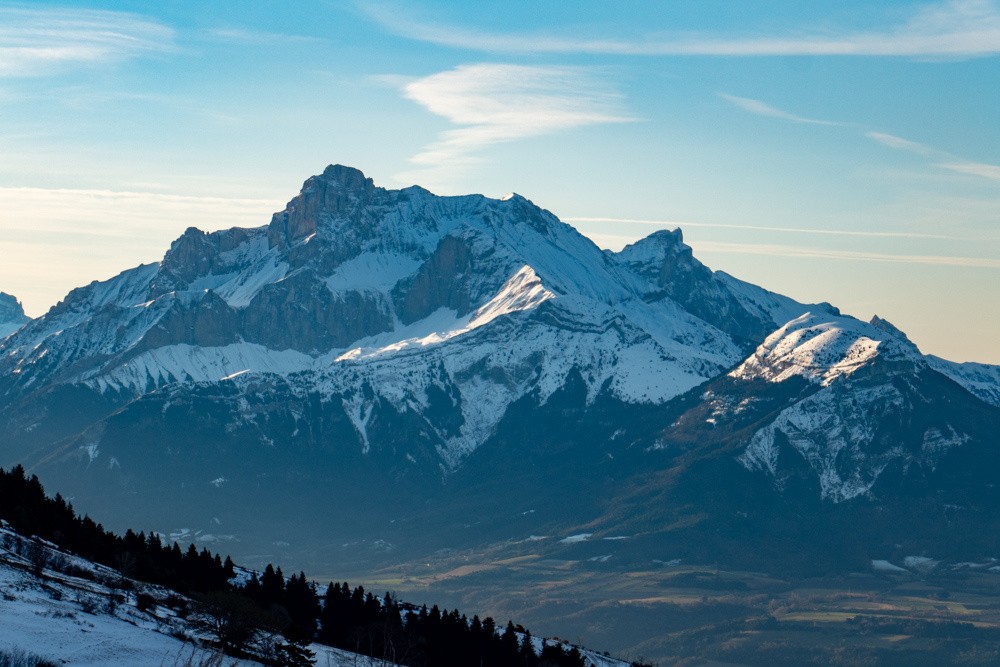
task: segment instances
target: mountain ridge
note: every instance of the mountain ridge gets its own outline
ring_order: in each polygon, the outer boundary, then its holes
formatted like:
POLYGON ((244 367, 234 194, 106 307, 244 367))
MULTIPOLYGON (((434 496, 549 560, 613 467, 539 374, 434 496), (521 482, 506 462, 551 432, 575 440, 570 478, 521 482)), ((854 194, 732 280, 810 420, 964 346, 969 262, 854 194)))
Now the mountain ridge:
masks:
MULTIPOLYGON (((985 365, 960 365, 924 355, 896 327, 878 317, 864 323, 827 304, 803 304, 704 266, 676 230, 656 232, 616 253, 605 250, 524 197, 438 197, 420 187, 386 190, 356 169, 331 164, 264 226, 206 233, 190 227, 168 248, 163 260, 75 290, 43 316, 29 322, 0 344, 0 464, 26 462, 91 508, 123 523, 161 526, 164 532, 195 526, 207 538, 243 541, 248 553, 270 552, 278 542, 292 544, 300 555, 316 546, 315 527, 281 524, 280 514, 304 503, 333 508, 322 520, 339 531, 366 530, 379 559, 436 548, 428 537, 452 521, 445 509, 469 503, 502 531, 628 525, 673 541, 676 526, 728 520, 710 481, 776 509, 784 502, 811 508, 888 502, 910 488, 924 488, 958 456, 991 456, 989 431, 1000 406, 1000 369, 985 365), (656 485, 653 495, 718 509, 679 514, 631 504, 636 485, 656 485), (513 523, 505 510, 537 495, 540 509, 528 520, 513 523), (251 519, 243 510, 263 497, 273 504, 251 519), (625 522, 612 508, 623 503, 636 509, 625 522), (595 498, 585 497, 588 483, 602 489, 595 498), (253 536, 253 519, 266 528, 253 536)), ((949 479, 945 494, 967 495, 965 484, 949 479)), ((979 508, 987 497, 973 493, 968 506, 979 508)), ((486 540, 458 530, 455 540, 486 540)))

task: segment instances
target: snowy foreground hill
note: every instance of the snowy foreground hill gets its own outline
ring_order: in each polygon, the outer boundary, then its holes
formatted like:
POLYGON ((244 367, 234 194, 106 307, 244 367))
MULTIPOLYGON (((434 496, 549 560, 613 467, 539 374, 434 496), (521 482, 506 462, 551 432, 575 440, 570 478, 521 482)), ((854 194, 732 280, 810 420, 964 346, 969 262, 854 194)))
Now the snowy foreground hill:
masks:
MULTIPOLYGON (((114 570, 59 551, 52 545, 42 546, 48 560, 60 560, 67 570, 71 568, 77 572, 73 576, 49 568, 37 575, 26 552, 34 546, 31 541, 7 528, 0 528, 0 618, 0 655, 21 656, 31 665, 30 657, 54 664, 100 666, 139 665, 224 665, 228 667, 251 667, 262 663, 217 656, 214 651, 199 644, 211 638, 198 614, 181 616, 172 608, 163 604, 142 610, 137 604, 137 594, 142 593, 161 601, 171 597, 190 606, 191 601, 161 587, 130 581, 131 591, 122 591, 120 585, 111 586, 108 582, 119 582, 121 575, 114 570), (108 604, 115 596, 122 600, 116 604, 108 604)), ((371 658, 313 643, 318 666, 347 667, 383 664, 371 658)))
POLYGON ((679 232, 657 232, 617 253, 603 251, 571 227, 519 195, 439 197, 419 187, 387 191, 350 167, 333 166, 306 181, 301 192, 264 227, 205 233, 192 227, 173 243, 163 260, 72 291, 44 316, 23 325, 0 344, 0 464, 24 463, 47 484, 114 527, 134 526, 225 548, 256 563, 271 559, 354 573, 424 559, 425 554, 519 542, 568 557, 603 537, 617 537, 615 559, 643 562, 662 555, 779 568, 790 561, 848 568, 889 556, 894 544, 939 558, 993 557, 999 517, 1000 368, 928 358, 886 320, 858 321, 828 304, 802 304, 707 268, 694 257, 679 232), (801 536, 798 550, 772 549, 766 535, 801 536))
MULTIPOLYGON (((283 641, 280 635, 260 632, 252 641, 253 651, 263 654, 258 660, 225 656, 215 648, 212 627, 218 623, 194 600, 163 587, 124 577, 120 571, 88 561, 56 548, 54 544, 20 535, 3 522, 0 532, 0 664, 105 666, 142 665, 224 667, 249 667, 274 664, 273 644, 283 641), (40 557, 45 567, 37 566, 40 557)), ((392 667, 393 662, 312 642, 308 647, 316 667, 392 667)), ((582 660, 587 667, 628 667, 630 663, 582 649, 582 660)), ((532 639, 536 652, 552 640, 532 639)))

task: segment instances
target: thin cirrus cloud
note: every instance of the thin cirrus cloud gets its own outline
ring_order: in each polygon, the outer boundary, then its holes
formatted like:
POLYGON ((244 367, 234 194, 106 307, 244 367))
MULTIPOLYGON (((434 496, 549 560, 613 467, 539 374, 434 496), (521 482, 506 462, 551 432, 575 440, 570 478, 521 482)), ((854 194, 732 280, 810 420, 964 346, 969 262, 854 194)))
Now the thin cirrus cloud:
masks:
POLYGON ((893 135, 879 132, 866 132, 867 137, 887 147, 923 156, 935 160, 934 166, 957 173, 1000 182, 1000 166, 962 159, 944 151, 938 150, 924 144, 893 135))
POLYGON ((662 228, 707 228, 773 232, 789 234, 878 238, 960 240, 959 237, 947 235, 918 233, 914 232, 889 232, 836 229, 799 228, 773 226, 686 222, 659 220, 606 217, 567 217, 564 221, 574 223, 606 223, 651 226, 662 228))
POLYGON ((926 145, 890 134, 872 131, 865 133, 865 136, 887 147, 926 156, 932 155, 935 151, 926 145))
POLYGON ((226 27, 207 30, 203 32, 208 38, 227 43, 247 45, 266 46, 286 46, 292 44, 328 44, 329 40, 321 37, 256 30, 241 28, 226 27))
MULTIPOLYGON (((869 263, 881 263, 992 269, 1000 269, 1000 260, 982 257, 938 255, 903 254, 848 250, 788 244, 746 243, 707 241, 699 241, 691 244, 698 253, 711 253, 811 259, 822 259, 869 263)), ((599 232, 588 232, 587 236, 602 247, 619 249, 636 240, 634 236, 599 232)))
POLYGON ((478 152, 491 145, 544 135, 589 125, 629 122, 635 120, 623 108, 622 97, 603 81, 598 72, 590 68, 559 66, 533 66, 487 63, 465 65, 401 84, 403 95, 456 127, 443 131, 436 140, 410 159, 420 172, 400 175, 430 181, 440 180, 457 170, 479 163, 478 152))
POLYGON ((367 15, 391 32, 409 38, 449 47, 479 51, 517 53, 577 53, 652 56, 682 55, 701 56, 787 56, 791 55, 844 56, 974 57, 1000 53, 1000 11, 992 0, 952 0, 921 8, 899 23, 868 31, 842 29, 838 31, 797 29, 786 35, 745 36, 705 33, 673 35, 649 34, 629 39, 591 38, 545 33, 495 33, 438 22, 421 21, 396 8, 367 4, 362 7, 367 15))
MULTIPOLYGON (((921 156, 930 159, 935 167, 962 174, 1000 182, 1000 166, 963 159, 950 153, 936 149, 925 144, 887 133, 875 131, 865 131, 864 136, 873 141, 888 148, 921 156)), ((821 120, 800 116, 770 105, 760 100, 732 95, 719 92, 717 96, 738 108, 751 114, 784 120, 789 122, 832 126, 858 129, 858 124, 821 120)))
POLYGON ((769 105, 759 100, 719 92, 718 97, 743 110, 756 115, 765 116, 797 123, 833 126, 843 126, 847 124, 841 122, 817 119, 800 116, 769 105))
POLYGON ((0 21, 0 77, 41 76, 58 72, 68 67, 114 62, 149 54, 167 52, 175 49, 173 29, 156 22, 130 13, 100 10, 5 8, 0 21))
POLYGON ((938 163, 936 166, 959 173, 966 174, 997 181, 1000 181, 1000 166, 996 165, 976 162, 963 161, 961 162, 946 162, 938 163))
POLYGON ((756 254, 774 256, 871 262, 950 266, 995 269, 1000 269, 1000 259, 960 256, 899 254, 806 247, 777 244, 757 244, 714 242, 698 242, 698 250, 704 252, 744 254, 756 254))

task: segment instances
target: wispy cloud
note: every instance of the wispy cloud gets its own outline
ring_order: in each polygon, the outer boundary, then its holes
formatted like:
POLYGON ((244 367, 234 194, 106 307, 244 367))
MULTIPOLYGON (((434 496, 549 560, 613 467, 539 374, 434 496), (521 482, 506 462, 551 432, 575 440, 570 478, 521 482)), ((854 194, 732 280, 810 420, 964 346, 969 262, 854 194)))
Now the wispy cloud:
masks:
POLYGON ((938 163, 937 166, 952 171, 997 181, 1000 181, 1000 166, 997 165, 965 161, 960 162, 952 162, 938 163))
POLYGON ((564 221, 574 223, 599 223, 630 224, 656 227, 665 229, 672 228, 708 228, 773 232, 794 234, 852 237, 921 239, 961 240, 955 236, 909 232, 891 232, 804 228, 792 228, 788 227, 694 222, 607 217, 566 217, 564 221))
POLYGON ((978 162, 960 158, 945 151, 941 151, 921 143, 905 139, 894 135, 877 132, 866 132, 867 137, 887 147, 916 154, 933 159, 936 167, 958 173, 996 181, 1000 181, 1000 165, 978 162))
POLYGON ((871 131, 864 135, 876 142, 888 147, 921 155, 932 155, 935 151, 926 145, 890 134, 871 131))
POLYGON ((119 61, 147 54, 172 50, 174 46, 174 31, 160 23, 128 13, 98 10, 5 8, 0 17, 0 77, 46 75, 68 66, 119 61))
POLYGON ((635 120, 624 111, 621 98, 594 70, 580 67, 534 66, 483 63, 466 65, 418 79, 400 82, 404 96, 458 127, 442 132, 437 140, 410 160, 421 167, 420 173, 400 175, 428 182, 438 180, 457 169, 468 167, 478 161, 477 152, 490 145, 538 136, 589 125, 627 122, 635 120))
POLYGON ((737 107, 743 110, 753 114, 799 123, 832 126, 842 126, 846 124, 840 122, 816 119, 801 116, 776 108, 756 99, 741 97, 719 92, 718 96, 737 107))
POLYGON ((736 56, 785 56, 789 55, 959 57, 1000 54, 1000 11, 992 0, 952 0, 947 2, 923 7, 901 22, 880 29, 867 31, 799 28, 780 35, 756 36, 705 33, 668 35, 652 34, 626 39, 569 36, 549 33, 495 33, 434 21, 422 21, 398 8, 370 3, 363 7, 369 16, 391 32, 413 39, 466 50, 512 53, 590 53, 647 56, 681 55, 736 56))
POLYGON ((889 263, 968 267, 975 268, 1000 269, 1000 259, 962 256, 899 254, 819 248, 777 244, 753 244, 704 241, 695 244, 698 252, 763 255, 778 257, 789 257, 889 263))
MULTIPOLYGON (((1000 181, 1000 166, 968 160, 919 142, 910 140, 896 135, 877 131, 865 131, 864 136, 877 143, 889 148, 918 155, 930 159, 935 167, 963 174, 991 180, 1000 181)), ((821 120, 800 116, 772 106, 760 100, 721 93, 716 93, 720 98, 749 113, 797 123, 814 124, 858 129, 858 124, 821 120)))
MULTIPOLYGON (((1000 259, 981 257, 946 255, 904 254, 824 248, 803 245, 707 241, 693 241, 692 245, 696 253, 704 260, 706 255, 711 253, 789 258, 822 259, 857 262, 945 266, 968 268, 1000 269, 1000 259)), ((584 233, 601 247, 617 250, 638 240, 638 236, 597 231, 588 231, 584 233)), ((699 226, 686 223, 686 227, 699 226)))
POLYGON ((209 38, 228 43, 267 46, 298 44, 318 44, 329 43, 329 39, 313 36, 272 32, 243 28, 214 28, 204 32, 209 38))

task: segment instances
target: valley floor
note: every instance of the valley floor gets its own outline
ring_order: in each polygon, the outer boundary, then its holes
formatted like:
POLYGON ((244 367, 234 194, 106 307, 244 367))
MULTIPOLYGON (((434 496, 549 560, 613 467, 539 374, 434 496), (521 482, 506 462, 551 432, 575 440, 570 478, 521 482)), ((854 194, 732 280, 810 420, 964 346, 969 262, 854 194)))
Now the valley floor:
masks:
POLYGON ((425 599, 502 618, 520 618, 538 632, 607 649, 621 657, 658 664, 781 665, 827 664, 846 665, 1000 665, 1000 574, 985 566, 945 567, 929 572, 884 569, 844 576, 795 580, 664 562, 643 570, 614 569, 609 562, 557 560, 528 555, 475 565, 468 554, 450 555, 432 563, 386 571, 365 585, 392 589, 416 603, 425 599))

